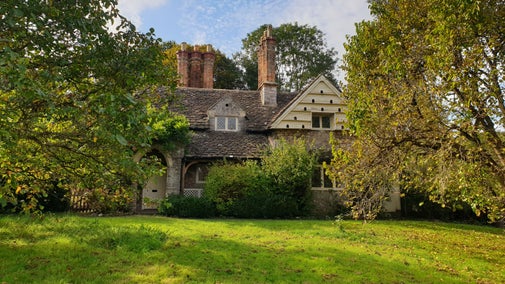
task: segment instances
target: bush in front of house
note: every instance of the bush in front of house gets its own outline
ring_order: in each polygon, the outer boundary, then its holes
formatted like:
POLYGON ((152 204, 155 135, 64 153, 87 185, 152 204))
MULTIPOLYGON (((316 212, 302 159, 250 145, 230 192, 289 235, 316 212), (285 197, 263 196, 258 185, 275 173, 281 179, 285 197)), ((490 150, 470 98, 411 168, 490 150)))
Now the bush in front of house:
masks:
POLYGON ((308 146, 305 140, 298 138, 289 141, 285 140, 278 141, 275 146, 270 148, 267 154, 262 157, 262 170, 270 181, 272 185, 272 192, 275 195, 284 196, 289 200, 295 200, 297 206, 298 214, 305 215, 311 211, 312 207, 311 182, 313 173, 317 166, 317 157, 316 153, 309 151, 308 148, 314 148, 308 146))
MULTIPOLYGON (((239 205, 244 205, 243 200, 248 199, 254 196, 262 196, 268 193, 269 187, 269 182, 256 161, 249 160, 241 163, 234 163, 226 162, 217 164, 211 167, 208 174, 205 185, 204 196, 213 201, 216 205, 219 215, 237 217, 246 217, 241 211, 240 215, 236 212, 239 205)), ((252 211, 246 210, 243 211, 252 211)))
POLYGON ((227 162, 215 165, 210 168, 206 181, 204 194, 217 205, 218 215, 242 218, 288 218, 307 215, 311 209, 311 179, 317 160, 315 154, 308 151, 305 142, 299 138, 289 142, 282 140, 274 147, 268 150, 262 158, 261 163, 251 160, 240 163, 233 163, 227 162))
POLYGON ((205 197, 201 198, 188 196, 178 195, 170 195, 164 200, 159 204, 158 211, 161 215, 185 218, 210 218, 216 216, 216 209, 215 205, 212 201, 205 197))

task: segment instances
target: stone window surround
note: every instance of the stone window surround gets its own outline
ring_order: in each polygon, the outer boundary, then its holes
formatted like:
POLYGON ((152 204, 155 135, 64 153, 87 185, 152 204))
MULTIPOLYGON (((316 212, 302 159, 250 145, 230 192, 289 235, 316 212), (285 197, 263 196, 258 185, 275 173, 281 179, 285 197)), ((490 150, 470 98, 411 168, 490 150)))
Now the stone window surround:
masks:
POLYGON ((238 119, 237 117, 227 116, 216 116, 215 118, 214 116, 215 122, 215 130, 218 131, 232 131, 234 132, 239 130, 238 123, 238 119))

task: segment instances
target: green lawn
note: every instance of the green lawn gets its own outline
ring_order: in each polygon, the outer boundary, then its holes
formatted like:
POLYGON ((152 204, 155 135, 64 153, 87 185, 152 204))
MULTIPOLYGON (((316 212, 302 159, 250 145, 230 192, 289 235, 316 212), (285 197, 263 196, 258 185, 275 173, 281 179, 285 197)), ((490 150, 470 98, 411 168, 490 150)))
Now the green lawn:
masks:
POLYGON ((400 221, 377 221, 366 225, 353 221, 274 220, 198 220, 140 216, 99 218, 58 215, 40 219, 12 216, 0 216, 0 283, 326 283, 505 283, 505 230, 490 227, 428 222, 400 221))

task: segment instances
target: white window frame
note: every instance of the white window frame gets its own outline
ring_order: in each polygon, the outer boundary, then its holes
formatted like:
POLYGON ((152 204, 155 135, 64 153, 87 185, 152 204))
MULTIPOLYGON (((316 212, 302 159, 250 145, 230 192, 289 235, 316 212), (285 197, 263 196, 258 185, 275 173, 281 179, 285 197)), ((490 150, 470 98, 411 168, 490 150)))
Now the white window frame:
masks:
POLYGON ((238 118, 236 117, 217 116, 216 116, 215 119, 215 130, 218 131, 238 131, 238 118), (220 119, 224 119, 225 127, 223 128, 219 128, 218 120, 220 119), (230 128, 231 125, 233 125, 232 120, 234 123, 234 128, 230 128))

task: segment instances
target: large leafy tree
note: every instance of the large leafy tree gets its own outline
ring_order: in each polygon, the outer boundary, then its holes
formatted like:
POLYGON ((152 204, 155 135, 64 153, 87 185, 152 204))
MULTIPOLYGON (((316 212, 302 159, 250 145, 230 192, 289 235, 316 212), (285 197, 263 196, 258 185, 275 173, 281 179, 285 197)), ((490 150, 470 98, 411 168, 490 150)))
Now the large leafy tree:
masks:
MULTIPOLYGON (((336 82, 334 75, 336 71, 335 65, 337 61, 335 50, 327 46, 324 33, 314 26, 306 25, 300 25, 297 23, 288 23, 273 28, 273 34, 277 43, 276 53, 277 73, 278 81, 281 90, 288 91, 297 91, 302 89, 307 83, 318 75, 323 74, 332 81, 336 82)), ((234 57, 244 71, 244 79, 249 89, 257 89, 257 71, 258 67, 257 58, 257 49, 261 37, 267 26, 263 25, 249 34, 242 41, 242 51, 234 55, 234 57)))
MULTIPOLYGON (((456 208, 464 204, 470 205, 477 214, 486 213, 492 221, 505 217, 505 105, 504 101, 505 77, 504 69, 505 55, 505 1, 495 0, 469 1, 446 0, 440 1, 376 0, 369 3, 374 20, 357 23, 356 35, 348 38, 344 60, 347 83, 344 92, 349 100, 349 116, 352 130, 363 147, 357 147, 367 153, 369 162, 354 170, 355 174, 346 175, 350 182, 357 182, 353 177, 360 178, 362 171, 375 172, 381 169, 396 169, 395 174, 391 172, 387 178, 400 180, 404 190, 422 190, 427 192, 431 199, 456 208)), ((337 157, 341 167, 347 168, 354 163, 347 157, 346 161, 337 157)), ((334 174, 345 173, 343 169, 335 169, 334 174)), ((352 149, 346 153, 356 156, 356 150, 352 149)))
POLYGON ((45 196, 51 186, 92 189, 101 188, 110 192, 126 189, 133 182, 141 182, 151 173, 131 159, 132 152, 146 148, 158 137, 162 137, 174 130, 163 127, 177 125, 180 131, 185 132, 184 119, 175 118, 168 114, 161 114, 152 110, 169 103, 170 98, 157 96, 151 87, 163 83, 171 89, 176 81, 175 73, 161 64, 163 57, 161 42, 154 38, 153 31, 143 34, 135 31, 135 27, 119 14, 114 0, 55 1, 35 0, 7 0, 0 3, 0 203, 4 205, 9 202, 23 202, 22 207, 28 211, 37 210, 37 200, 45 196), (183 123, 169 123, 172 118, 183 123))

